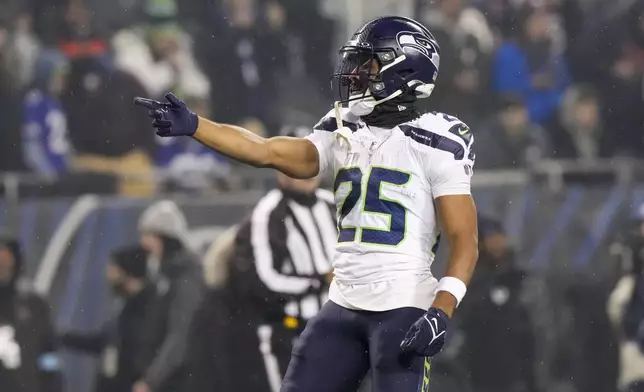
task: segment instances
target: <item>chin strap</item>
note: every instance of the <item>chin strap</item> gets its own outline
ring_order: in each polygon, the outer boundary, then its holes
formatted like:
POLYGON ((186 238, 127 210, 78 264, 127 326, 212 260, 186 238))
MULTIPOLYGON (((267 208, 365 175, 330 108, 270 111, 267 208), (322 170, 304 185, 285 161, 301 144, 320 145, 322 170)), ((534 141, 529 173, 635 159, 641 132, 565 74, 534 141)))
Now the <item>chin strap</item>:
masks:
POLYGON ((334 106, 335 114, 337 129, 341 129, 343 126, 342 118, 341 105, 339 101, 335 101, 334 106))

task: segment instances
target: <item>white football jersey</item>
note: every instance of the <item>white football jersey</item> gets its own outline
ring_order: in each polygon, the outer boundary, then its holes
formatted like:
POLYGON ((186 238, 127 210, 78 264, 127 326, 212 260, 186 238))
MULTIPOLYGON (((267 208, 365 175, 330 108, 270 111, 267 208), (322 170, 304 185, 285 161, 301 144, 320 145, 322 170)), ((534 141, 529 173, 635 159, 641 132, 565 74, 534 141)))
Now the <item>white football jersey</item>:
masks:
POLYGON ((344 307, 374 311, 381 311, 404 307, 429 308, 434 297, 437 282, 430 270, 440 239, 440 232, 433 200, 440 196, 470 194, 470 183, 474 161, 473 136, 469 128, 457 118, 440 113, 428 113, 416 119, 390 129, 369 126, 345 109, 343 113, 343 129, 338 131, 333 110, 314 127, 314 132, 307 137, 319 149, 320 175, 333 174, 338 223, 338 238, 333 262, 335 278, 330 289, 330 299, 344 307))

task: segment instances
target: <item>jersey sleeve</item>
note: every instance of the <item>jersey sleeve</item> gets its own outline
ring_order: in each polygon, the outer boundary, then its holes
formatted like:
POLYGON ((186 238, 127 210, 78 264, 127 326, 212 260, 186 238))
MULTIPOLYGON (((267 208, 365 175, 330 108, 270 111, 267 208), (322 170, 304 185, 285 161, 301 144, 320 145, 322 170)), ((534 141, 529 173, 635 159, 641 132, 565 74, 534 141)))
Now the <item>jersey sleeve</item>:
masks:
POLYGON ((475 157, 474 150, 474 137, 468 127, 464 123, 460 123, 450 128, 448 135, 444 136, 455 147, 454 141, 458 143, 458 149, 451 148, 452 154, 441 154, 439 162, 433 164, 430 162, 429 180, 431 185, 432 192, 432 196, 436 198, 449 195, 467 195, 471 194, 471 178, 473 174, 473 169, 475 157), (456 137, 449 135, 453 133, 456 137))
POLYGON ((319 160, 319 174, 323 175, 327 173, 331 165, 333 152, 333 144, 335 137, 333 133, 336 129, 336 125, 335 116, 332 109, 313 127, 313 132, 304 138, 312 142, 318 150, 319 160))
POLYGON ((332 159, 332 148, 334 137, 333 133, 326 131, 315 130, 304 138, 308 140, 314 144, 318 151, 319 159, 319 175, 325 175, 328 171, 331 165, 332 159))

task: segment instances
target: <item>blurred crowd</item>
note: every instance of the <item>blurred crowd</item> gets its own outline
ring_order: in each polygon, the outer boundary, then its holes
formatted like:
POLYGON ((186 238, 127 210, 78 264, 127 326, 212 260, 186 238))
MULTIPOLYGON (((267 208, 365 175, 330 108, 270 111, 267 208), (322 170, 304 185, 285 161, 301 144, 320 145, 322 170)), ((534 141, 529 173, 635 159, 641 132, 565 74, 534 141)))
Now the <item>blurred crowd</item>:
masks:
POLYGON ((280 127, 279 82, 281 75, 305 72, 314 89, 319 90, 332 69, 330 57, 331 44, 325 37, 332 36, 333 22, 320 16, 315 2, 291 2, 244 0, 208 1, 140 0, 107 2, 86 0, 2 0, 0 5, 0 114, 3 119, 0 129, 0 171, 27 171, 55 179, 70 173, 91 172, 117 177, 117 189, 125 193, 146 194, 153 190, 154 182, 144 183, 156 174, 187 188, 208 187, 214 179, 226 177, 230 170, 229 162, 195 142, 157 138, 150 128, 146 117, 132 106, 134 96, 161 97, 167 91, 175 91, 200 115, 231 123, 240 124, 258 133, 273 132, 280 127))
MULTIPOLYGON (((330 104, 329 77, 334 69, 336 44, 346 38, 345 27, 361 23, 327 13, 331 0, 300 1, 290 0, 123 0, 106 2, 95 0, 1 0, 0 9, 0 171, 32 172, 42 177, 63 178, 70 173, 99 173, 122 194, 151 194, 158 186, 197 189, 230 187, 231 162, 191 141, 157 138, 151 131, 146 118, 130 104, 134 96, 160 97, 165 91, 174 90, 199 114, 224 122, 239 124, 261 134, 276 135, 283 126, 311 126, 330 104)), ((431 29, 441 46, 441 68, 438 86, 427 108, 458 116, 476 130, 478 169, 528 168, 545 158, 593 161, 603 158, 642 155, 644 41, 643 0, 600 1, 596 0, 400 0, 413 15, 431 29)))
POLYGON ((643 95, 642 78, 644 48, 643 3, 639 1, 623 1, 619 2, 559 0, 533 2, 481 1, 475 5, 463 0, 443 0, 420 15, 441 42, 441 73, 432 107, 457 115, 471 124, 477 136, 477 168, 519 168, 528 167, 544 158, 569 159, 589 161, 620 156, 641 156, 643 144, 642 127, 644 120, 640 109, 643 95))

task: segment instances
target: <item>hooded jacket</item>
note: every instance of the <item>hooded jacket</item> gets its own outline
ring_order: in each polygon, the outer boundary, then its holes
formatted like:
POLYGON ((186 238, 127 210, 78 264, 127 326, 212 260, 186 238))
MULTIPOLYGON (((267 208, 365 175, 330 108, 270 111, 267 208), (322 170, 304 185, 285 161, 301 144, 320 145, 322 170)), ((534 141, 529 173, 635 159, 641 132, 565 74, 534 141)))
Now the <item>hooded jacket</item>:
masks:
POLYGON ((187 352, 189 332, 195 313, 200 305, 204 290, 203 275, 202 269, 195 255, 187 248, 187 225, 185 217, 176 204, 171 201, 161 201, 147 208, 140 218, 139 227, 140 231, 153 233, 161 237, 164 242, 164 254, 159 261, 154 280, 156 287, 156 293, 146 312, 146 323, 148 332, 144 338, 141 360, 144 367, 143 380, 156 392, 177 391, 185 381, 187 352))

